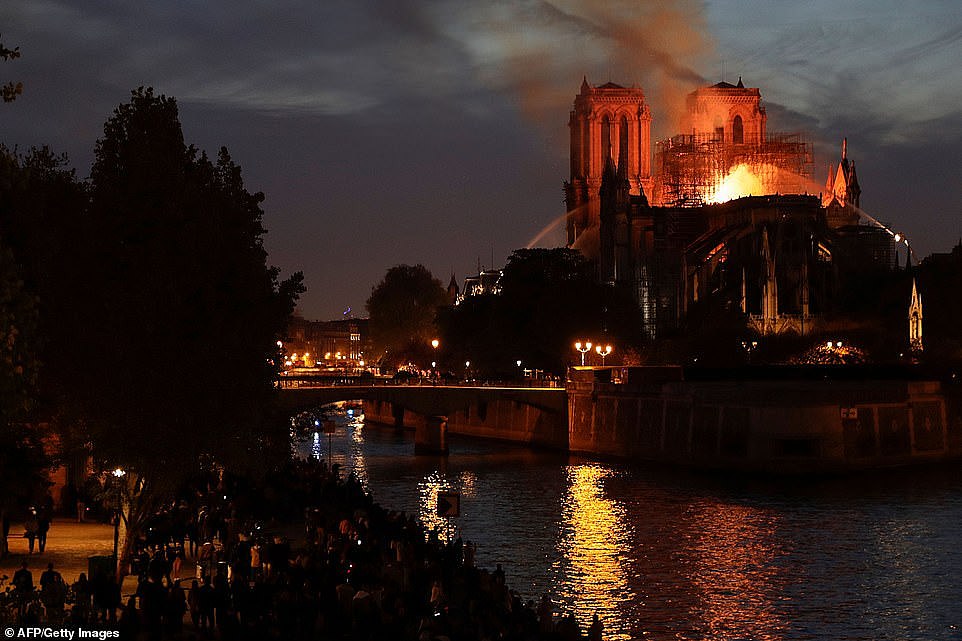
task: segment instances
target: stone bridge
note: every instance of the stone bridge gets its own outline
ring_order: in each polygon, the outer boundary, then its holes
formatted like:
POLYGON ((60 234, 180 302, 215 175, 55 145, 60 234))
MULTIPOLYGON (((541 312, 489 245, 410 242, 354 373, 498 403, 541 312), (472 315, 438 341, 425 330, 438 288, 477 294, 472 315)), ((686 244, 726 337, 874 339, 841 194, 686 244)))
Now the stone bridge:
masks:
POLYGON ((284 381, 280 393, 281 406, 293 413, 340 401, 363 399, 366 419, 371 422, 392 425, 398 428, 415 428, 415 451, 427 453, 443 453, 447 451, 447 433, 450 425, 452 433, 463 434, 561 448, 567 448, 567 398, 564 388, 537 387, 406 384, 401 385, 361 384, 357 381, 345 381, 340 385, 314 381, 284 381))

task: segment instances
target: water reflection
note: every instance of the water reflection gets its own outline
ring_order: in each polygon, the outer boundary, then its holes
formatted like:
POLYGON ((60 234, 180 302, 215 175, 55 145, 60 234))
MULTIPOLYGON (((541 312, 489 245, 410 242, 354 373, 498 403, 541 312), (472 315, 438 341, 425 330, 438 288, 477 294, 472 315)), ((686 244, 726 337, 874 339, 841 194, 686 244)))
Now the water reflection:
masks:
POLYGON ((687 578, 697 600, 691 617, 704 632, 703 638, 722 640, 743 637, 765 641, 783 639, 787 628, 772 599, 779 591, 775 584, 782 579, 776 560, 780 554, 776 540, 778 517, 769 510, 724 503, 707 503, 694 506, 690 513, 694 536, 688 539, 690 559, 687 578))
POLYGON ((423 478, 418 484, 418 494, 419 498, 418 511, 418 518, 428 532, 436 531, 439 540, 445 542, 453 540, 455 537, 453 525, 448 518, 439 516, 437 512, 437 493, 454 489, 442 472, 435 470, 423 478))
MULTIPOLYGON (((452 439, 450 457, 414 457, 412 435, 339 417, 333 444, 335 461, 354 473, 385 507, 416 513, 428 528, 435 527, 445 539, 454 523, 436 516, 437 491, 456 490, 462 492, 462 516, 455 522, 477 546, 479 568, 503 563, 510 584, 525 599, 538 599, 544 591, 552 595, 559 614, 575 614, 584 631, 595 611, 604 619, 606 639, 748 639, 797 641, 822 639, 934 641, 960 639, 962 590, 957 579, 961 574, 962 483, 955 467, 942 475, 896 477, 889 473, 869 478, 778 483, 656 472, 643 467, 588 463, 498 443, 452 439)), ((324 433, 301 442, 301 456, 326 458, 324 433)))
POLYGON ((346 429, 351 438, 350 449, 350 460, 344 463, 357 478, 366 491, 370 491, 369 484, 369 478, 364 454, 365 450, 364 414, 353 410, 348 410, 346 429))
POLYGON ((554 563, 555 582, 562 612, 572 612, 585 629, 596 612, 608 631, 607 639, 630 639, 628 635, 621 631, 619 611, 636 599, 629 579, 625 561, 630 558, 629 542, 632 537, 632 532, 626 521, 624 504, 605 497, 604 481, 615 473, 610 468, 596 464, 567 466, 567 489, 562 499, 559 547, 560 558, 554 563))

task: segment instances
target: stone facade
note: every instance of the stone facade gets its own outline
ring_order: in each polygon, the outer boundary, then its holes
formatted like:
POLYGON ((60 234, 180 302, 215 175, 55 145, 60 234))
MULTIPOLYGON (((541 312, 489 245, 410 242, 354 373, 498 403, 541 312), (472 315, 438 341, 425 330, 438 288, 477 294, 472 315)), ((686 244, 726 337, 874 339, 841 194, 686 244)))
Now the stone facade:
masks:
POLYGON ((574 245, 583 232, 599 225, 598 195, 607 162, 617 162, 629 185, 630 192, 636 195, 651 191, 651 146, 650 135, 651 113, 643 91, 637 87, 626 88, 611 82, 596 87, 590 86, 585 78, 575 99, 569 122, 570 136, 570 180, 565 184, 566 204, 569 213, 567 227, 568 246, 574 245))

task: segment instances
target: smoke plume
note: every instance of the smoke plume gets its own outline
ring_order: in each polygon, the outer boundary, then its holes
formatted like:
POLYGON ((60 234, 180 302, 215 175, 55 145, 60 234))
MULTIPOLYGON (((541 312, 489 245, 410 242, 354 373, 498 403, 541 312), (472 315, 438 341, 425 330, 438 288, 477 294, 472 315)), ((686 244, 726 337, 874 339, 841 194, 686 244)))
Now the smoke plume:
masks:
POLYGON ((653 133, 655 140, 676 131, 686 95, 706 81, 694 68, 712 52, 702 2, 695 0, 656 1, 648 0, 616 0, 604 2, 588 0, 564 0, 542 1, 529 0, 493 8, 477 9, 471 27, 482 81, 516 93, 522 110, 532 120, 550 127, 555 125, 577 91, 584 75, 593 86, 609 81, 627 86, 636 85, 643 89, 654 112, 653 133))

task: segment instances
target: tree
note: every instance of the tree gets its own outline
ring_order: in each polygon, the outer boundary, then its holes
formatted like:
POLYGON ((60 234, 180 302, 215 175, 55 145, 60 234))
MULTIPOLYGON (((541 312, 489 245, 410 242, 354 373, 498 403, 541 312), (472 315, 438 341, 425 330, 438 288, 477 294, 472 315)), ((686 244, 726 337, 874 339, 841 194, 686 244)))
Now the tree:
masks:
POLYGON ((94 458, 101 469, 124 468, 126 529, 124 551, 127 555, 146 518, 203 464, 234 469, 263 466, 271 454, 288 453, 288 426, 272 413, 279 360, 275 341, 284 333, 296 298, 303 290, 299 273, 280 283, 277 268, 268 267, 262 241, 262 193, 249 193, 226 149, 222 149, 215 163, 184 141, 175 100, 141 88, 106 121, 103 137, 97 142, 90 184, 90 205, 83 221, 84 238, 75 245, 72 259, 85 286, 75 300, 69 330, 78 339, 64 347, 71 397, 81 409, 94 458))
MULTIPOLYGON (((56 415, 52 401, 57 395, 56 342, 48 339, 47 332, 63 320, 57 309, 58 274, 67 273, 72 267, 62 261, 61 245, 67 243, 73 221, 78 218, 83 206, 83 191, 72 172, 64 169, 66 158, 54 156, 47 148, 32 149, 26 154, 13 154, 0 145, 0 355, 0 519, 41 499, 49 487, 47 472, 53 461, 43 442, 56 415)), ((0 544, 0 556, 7 551, 4 539, 0 544)))
POLYGON ((370 318, 370 329, 376 352, 397 364, 413 354, 427 353, 426 346, 438 335, 435 321, 438 308, 446 303, 446 293, 441 283, 422 265, 400 265, 390 268, 381 282, 374 288, 367 302, 367 308, 370 318))
MULTIPOLYGON (((4 102, 12 102, 16 97, 22 93, 23 86, 21 81, 15 83, 11 81, 0 87, 0 94, 4 102)), ((14 47, 14 49, 8 49, 0 41, 0 60, 12 60, 20 57, 19 47, 14 47)))
MULTIPOLYGON (((25 422, 31 417, 36 395, 36 385, 39 366, 37 359, 37 313, 35 299, 25 288, 13 256, 0 235, 0 520, 4 519, 9 512, 40 496, 46 485, 45 472, 49 462, 43 451, 39 433, 25 422)), ((8 551, 6 537, 0 538, 0 556, 5 556, 8 551)))
POLYGON ((442 314, 440 323, 449 359, 460 361, 469 360, 486 374, 495 376, 516 375, 516 362, 520 359, 525 366, 560 373, 570 361, 573 341, 580 339, 617 341, 622 349, 637 337, 637 309, 626 289, 598 284, 594 265, 577 250, 557 247, 553 249, 518 249, 510 256, 501 276, 500 294, 468 298, 460 305, 442 314))

